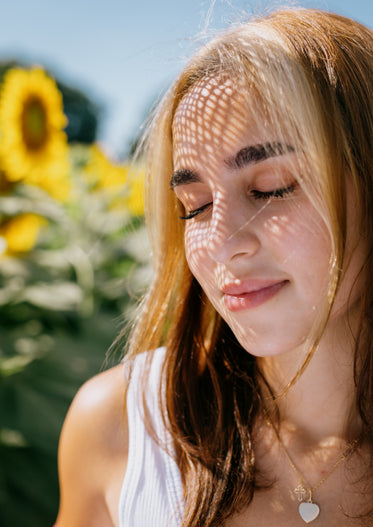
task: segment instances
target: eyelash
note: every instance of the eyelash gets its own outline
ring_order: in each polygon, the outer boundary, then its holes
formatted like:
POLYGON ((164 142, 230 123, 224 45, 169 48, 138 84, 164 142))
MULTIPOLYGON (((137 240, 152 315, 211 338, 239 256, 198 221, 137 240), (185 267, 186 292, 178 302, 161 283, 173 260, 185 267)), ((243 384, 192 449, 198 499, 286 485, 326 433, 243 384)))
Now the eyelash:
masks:
MULTIPOLYGON (((270 191, 266 191, 252 190, 251 193, 252 197, 256 200, 262 200, 279 199, 283 198, 287 195, 292 193, 295 189, 296 184, 292 183, 292 184, 286 187, 277 189, 270 191)), ((180 219, 184 220, 188 220, 193 218, 201 213, 213 203, 209 202, 201 207, 193 210, 184 216, 180 216, 180 219)))
POLYGON ((191 211, 187 214, 184 216, 180 216, 180 219, 184 220, 188 220, 191 219, 196 216, 202 212, 213 203, 211 202, 191 211))
POLYGON ((291 185, 271 191, 264 191, 252 190, 251 193, 254 199, 257 200, 268 200, 272 198, 279 199, 280 199, 291 193, 295 190, 295 183, 292 183, 291 185))

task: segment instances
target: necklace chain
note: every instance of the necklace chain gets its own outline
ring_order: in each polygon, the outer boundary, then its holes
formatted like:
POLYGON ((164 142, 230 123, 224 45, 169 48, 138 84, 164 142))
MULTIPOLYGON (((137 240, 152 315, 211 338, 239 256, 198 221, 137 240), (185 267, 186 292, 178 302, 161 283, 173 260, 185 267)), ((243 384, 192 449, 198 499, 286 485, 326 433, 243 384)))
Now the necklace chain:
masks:
POLYGON ((309 493, 309 502, 312 502, 312 493, 321 486, 341 463, 346 459, 348 455, 354 451, 361 440, 361 436, 348 444, 346 449, 333 465, 317 484, 310 486, 299 469, 296 465, 284 444, 280 436, 278 431, 267 414, 266 415, 266 420, 274 432, 278 441, 288 460, 291 467, 297 475, 300 483, 294 492, 298 493, 298 499, 303 500, 303 496, 306 491, 309 493), (307 490, 302 486, 307 485, 307 490), (299 498, 301 494, 302 498, 299 498))
POLYGON ((313 502, 313 492, 321 486, 344 460, 346 459, 348 455, 354 452, 364 435, 347 444, 347 447, 339 458, 335 462, 322 478, 313 486, 310 485, 296 465, 281 438, 278 430, 274 425, 267 412, 264 413, 267 421, 275 434, 277 439, 291 466, 298 478, 298 485, 293 491, 297 496, 299 504, 298 508, 298 512, 300 516, 305 523, 309 523, 315 520, 320 515, 320 508, 318 504, 313 502), (308 494, 308 499, 304 497, 308 494))

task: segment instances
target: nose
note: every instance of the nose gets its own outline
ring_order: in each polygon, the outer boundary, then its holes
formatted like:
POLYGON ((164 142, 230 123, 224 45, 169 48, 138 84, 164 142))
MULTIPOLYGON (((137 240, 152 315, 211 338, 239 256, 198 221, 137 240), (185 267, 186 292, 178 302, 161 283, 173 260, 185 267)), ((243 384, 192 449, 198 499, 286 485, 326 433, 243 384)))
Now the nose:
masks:
POLYGON ((258 251, 260 247, 260 242, 255 224, 255 214, 246 208, 244 212, 238 203, 233 202, 229 207, 214 205, 214 210, 211 220, 207 244, 207 250, 210 257, 217 262, 227 264, 237 262, 242 259, 246 259, 255 255, 258 251))

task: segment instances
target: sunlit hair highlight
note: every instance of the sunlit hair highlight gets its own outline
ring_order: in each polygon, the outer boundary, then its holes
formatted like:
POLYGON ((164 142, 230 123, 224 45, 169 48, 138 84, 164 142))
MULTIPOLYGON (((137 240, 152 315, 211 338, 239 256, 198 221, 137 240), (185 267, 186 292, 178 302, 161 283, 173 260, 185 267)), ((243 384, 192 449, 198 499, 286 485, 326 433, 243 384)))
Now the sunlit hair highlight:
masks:
MULTIPOLYGON (((182 526, 217 526, 234 513, 250 503, 256 484, 255 458, 252 443, 252 431, 255 420, 262 408, 258 369, 254 358, 241 347, 229 328, 215 311, 188 269, 184 253, 183 208, 169 187, 173 166, 173 147, 172 126, 175 113, 185 94, 203 78, 234 78, 250 100, 255 96, 260 103, 258 107, 278 137, 289 138, 303 160, 298 179, 328 226, 332 246, 328 294, 306 344, 308 352, 297 374, 285 389, 289 389, 300 376, 316 351, 348 262, 345 252, 347 236, 347 177, 356 193, 356 241, 360 235, 366 240, 367 258, 363 272, 369 277, 373 272, 373 190, 372 186, 373 106, 373 36, 370 30, 353 21, 317 10, 291 9, 278 11, 229 30, 206 45, 187 65, 160 105, 149 132, 147 156, 148 170, 147 217, 154 258, 154 277, 152 285, 141 306, 141 313, 132 333, 128 357, 165 345, 167 350, 163 373, 165 395, 162 407, 165 423, 172 435, 184 484, 185 512, 182 526)), ((373 421, 373 368, 371 344, 373 340, 372 306, 373 286, 368 281, 361 300, 360 330, 357 336, 355 377, 357 389, 357 405, 369 438, 373 421)))

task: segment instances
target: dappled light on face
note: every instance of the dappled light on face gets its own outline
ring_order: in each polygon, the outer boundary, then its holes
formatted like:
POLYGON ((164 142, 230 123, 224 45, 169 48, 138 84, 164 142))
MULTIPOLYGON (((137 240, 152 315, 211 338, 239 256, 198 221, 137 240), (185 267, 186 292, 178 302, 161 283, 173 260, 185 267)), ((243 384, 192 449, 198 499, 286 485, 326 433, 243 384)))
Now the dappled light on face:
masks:
MULTIPOLYGON (((224 160, 230 158, 237 148, 245 146, 243 137, 247 124, 241 108, 236 104, 232 105, 233 90, 231 81, 212 78, 194 86, 185 96, 179 106, 173 122, 174 156, 174 168, 179 171, 186 169, 192 173, 176 192, 182 202, 187 213, 213 202, 213 207, 208 206, 195 219, 185 221, 185 242, 188 264, 217 311, 224 316, 221 299, 209 293, 220 287, 226 282, 236 280, 235 274, 230 272, 224 264, 217 264, 216 269, 210 273, 207 266, 202 278, 198 270, 204 265, 204 259, 210 259, 209 252, 215 253, 215 258, 225 260, 224 252, 229 252, 229 245, 231 241, 233 252, 239 237, 245 238, 245 224, 250 220, 246 214, 238 218, 235 226, 229 228, 226 220, 230 214, 231 198, 228 189, 214 185, 216 175, 223 168, 229 172, 224 160)), ((255 342, 255 331, 248 326, 240 335, 238 327, 235 333, 237 338, 250 346, 255 342)))
MULTIPOLYGON (((206 246, 206 237, 210 238, 207 243, 212 251, 232 241, 232 245, 241 235, 245 236, 245 228, 265 208, 266 204, 251 212, 249 217, 247 212, 239 218, 236 225, 229 232, 224 218, 232 213, 229 210, 231 198, 225 188, 211 188, 211 184, 222 165, 227 172, 230 158, 242 147, 246 146, 245 137, 248 126, 246 111, 242 111, 247 105, 246 99, 237 89, 233 89, 234 84, 231 80, 211 77, 205 79, 194 86, 183 98, 177 110, 173 123, 174 155, 174 165, 178 172, 186 169, 194 175, 186 181, 185 192, 176 190, 187 212, 195 210, 213 201, 214 213, 208 226, 202 221, 209 213, 207 209, 201 214, 198 222, 188 223, 186 229, 186 243, 189 248, 188 252, 192 254, 206 246)), ((259 141, 260 135, 256 130, 255 141, 259 141)))
MULTIPOLYGON (((281 214, 283 215, 274 215, 269 218, 264 222, 264 226, 266 230, 270 236, 273 244, 281 243, 282 238, 285 236, 293 237, 300 234, 296 232, 297 228, 296 225, 292 224, 290 220, 289 215, 281 214)), ((289 258, 290 254, 289 253, 285 259, 289 258)), ((296 207, 295 203, 292 207, 296 207)))
POLYGON ((212 173, 217 166, 211 154, 218 149, 222 152, 227 151, 237 139, 244 126, 243 116, 232 108, 231 100, 232 94, 232 84, 229 80, 222 82, 212 77, 194 86, 183 98, 175 115, 173 123, 173 144, 178 146, 174 149, 174 166, 186 165, 191 169, 197 162, 204 165, 206 177, 212 173), (206 151, 201 158, 198 147, 201 143, 205 146, 206 151))
POLYGON ((280 235, 284 224, 285 226, 288 222, 288 221, 287 217, 283 217, 273 216, 273 217, 267 220, 265 225, 268 229, 274 236, 279 235, 280 235))
POLYGON ((183 207, 185 253, 190 269, 214 307, 227 323, 242 346, 256 356, 272 356, 303 345, 315 320, 314 306, 325 300, 329 275, 330 237, 324 221, 311 202, 303 188, 303 174, 309 174, 302 151, 291 140, 291 132, 281 136, 281 126, 276 125, 276 114, 271 122, 269 108, 264 111, 262 102, 226 77, 204 78, 191 88, 184 96, 176 110, 173 122, 173 149, 174 171, 171 178, 171 187, 183 207))

